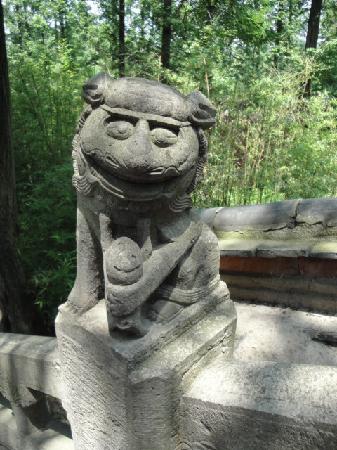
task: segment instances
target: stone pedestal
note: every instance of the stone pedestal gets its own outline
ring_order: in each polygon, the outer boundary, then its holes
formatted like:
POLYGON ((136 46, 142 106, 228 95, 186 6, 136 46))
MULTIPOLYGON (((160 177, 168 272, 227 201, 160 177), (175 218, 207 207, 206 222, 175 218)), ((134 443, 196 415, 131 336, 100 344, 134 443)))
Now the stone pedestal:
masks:
POLYGON ((177 445, 179 424, 177 409, 181 396, 181 392, 212 353, 221 351, 230 356, 232 351, 236 320, 235 310, 224 283, 221 283, 210 297, 185 309, 177 316, 166 324, 154 324, 146 336, 136 339, 120 334, 109 335, 105 305, 103 301, 81 316, 75 315, 66 304, 61 307, 56 323, 56 327, 65 392, 64 403, 72 429, 75 450, 175 450, 177 445))

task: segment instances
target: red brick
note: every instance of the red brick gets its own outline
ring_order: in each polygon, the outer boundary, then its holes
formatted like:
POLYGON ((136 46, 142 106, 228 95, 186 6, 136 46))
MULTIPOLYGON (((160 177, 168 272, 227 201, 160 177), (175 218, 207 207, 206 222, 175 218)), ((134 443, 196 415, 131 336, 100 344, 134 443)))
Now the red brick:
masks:
POLYGON ((301 257, 297 258, 283 257, 272 258, 252 257, 222 256, 220 259, 220 271, 223 272, 231 273, 275 275, 281 276, 296 275, 304 275, 313 278, 337 278, 337 260, 331 260, 315 258, 307 258, 301 257))

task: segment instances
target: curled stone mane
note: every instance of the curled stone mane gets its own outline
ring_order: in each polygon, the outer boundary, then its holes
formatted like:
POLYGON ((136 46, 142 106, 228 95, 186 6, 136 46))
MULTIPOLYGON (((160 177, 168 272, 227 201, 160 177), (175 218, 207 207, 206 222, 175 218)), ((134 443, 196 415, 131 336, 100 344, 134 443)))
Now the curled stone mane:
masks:
POLYGON ((207 161, 208 142, 205 133, 202 128, 198 128, 197 132, 199 144, 199 157, 197 162, 195 174, 194 178, 192 182, 188 188, 185 194, 176 197, 172 203, 171 201, 170 208, 174 213, 179 213, 183 211, 192 207, 192 201, 190 195, 195 189, 203 177, 204 171, 204 167, 207 161))

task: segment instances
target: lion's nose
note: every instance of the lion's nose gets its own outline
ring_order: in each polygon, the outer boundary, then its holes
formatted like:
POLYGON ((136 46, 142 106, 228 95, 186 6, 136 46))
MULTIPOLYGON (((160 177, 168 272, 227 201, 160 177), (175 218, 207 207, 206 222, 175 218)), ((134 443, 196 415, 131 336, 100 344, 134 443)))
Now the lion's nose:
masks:
POLYGON ((138 131, 142 131, 146 133, 150 133, 150 127, 148 121, 144 119, 139 119, 136 125, 136 130, 138 131))
POLYGON ((132 138, 128 142, 128 151, 130 162, 132 166, 135 170, 143 172, 148 171, 151 167, 153 163, 153 150, 151 138, 151 132, 149 124, 146 120, 140 119, 137 123, 135 132, 132 138))

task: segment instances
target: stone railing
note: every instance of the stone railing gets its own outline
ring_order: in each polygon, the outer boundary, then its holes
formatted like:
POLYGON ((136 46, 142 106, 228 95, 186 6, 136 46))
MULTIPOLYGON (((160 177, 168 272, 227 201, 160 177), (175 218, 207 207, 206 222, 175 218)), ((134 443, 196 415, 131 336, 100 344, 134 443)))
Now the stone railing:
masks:
MULTIPOLYGON (((179 336, 164 349, 156 351, 148 362, 132 373, 124 395, 130 400, 131 386, 133 398, 130 411, 137 420, 132 429, 118 422, 121 398, 116 395, 116 425, 125 427, 125 434, 137 432, 148 444, 146 450, 162 450, 159 439, 148 439, 148 434, 161 436, 163 429, 170 437, 173 430, 177 450, 222 450, 226 447, 239 450, 260 449, 276 450, 285 449, 334 449, 337 437, 336 397, 337 371, 333 365, 312 365, 283 362, 231 360, 232 350, 233 321, 224 326, 226 316, 216 311, 201 320, 196 329, 179 336), (168 388, 167 375, 161 366, 172 363, 175 376, 179 382, 179 398, 173 400, 177 410, 174 423, 168 425, 170 419, 165 401, 172 397, 168 388), (151 418, 151 423, 144 422, 144 407, 151 418), (193 369, 189 369, 191 361, 193 355, 193 369)), ((337 240, 337 199, 287 201, 266 205, 230 208, 215 208, 199 211, 201 218, 210 225, 218 236, 221 252, 221 271, 223 279, 228 283, 234 299, 270 303, 286 304, 295 308, 309 308, 331 313, 336 312, 337 240)), ((74 448, 70 427, 62 404, 68 406, 62 376, 62 360, 58 351, 56 338, 0 333, 0 450, 70 450, 74 448)), ((85 435, 91 426, 101 427, 100 411, 93 417, 91 392, 102 399, 112 390, 117 375, 113 372, 105 387, 104 369, 108 374, 110 366, 104 366, 105 357, 111 349, 106 344, 102 327, 97 330, 98 341, 89 340, 93 327, 98 326, 102 311, 97 310, 91 320, 91 329, 85 330, 86 320, 81 331, 89 336, 84 340, 102 351, 94 371, 87 371, 86 363, 76 372, 74 367, 74 383, 78 382, 78 401, 88 413, 83 419, 85 435)), ((69 326, 76 336, 80 327, 71 321, 69 326)), ((126 450, 125 444, 111 445, 111 450, 126 450)), ((127 351, 121 347, 119 358, 127 351)), ((88 350, 77 347, 80 354, 88 350)), ((124 370, 130 370, 127 363, 124 370)))
POLYGON ((73 448, 70 429, 66 419, 66 415, 61 405, 62 393, 62 385, 60 377, 60 367, 58 355, 56 338, 43 337, 4 333, 0 333, 0 449, 21 450, 69 450, 73 448))
POLYGON ((292 200, 262 205, 225 208, 213 208, 200 210, 201 217, 214 231, 218 237, 221 254, 221 262, 220 266, 222 277, 226 282, 234 299, 238 300, 277 304, 335 314, 337 310, 337 199, 292 200))
MULTIPOLYGON (((180 421, 176 450, 222 450, 226 448, 237 450, 290 450, 297 449, 316 450, 320 448, 325 450, 334 449, 337 437, 337 372, 335 367, 260 361, 248 362, 237 360, 228 361, 228 355, 225 351, 222 355, 214 356, 184 385, 178 410, 180 421)), ((0 450, 74 450, 69 427, 59 400, 63 395, 59 361, 55 338, 17 335, 1 333, 0 338, 0 389, 2 394, 0 404, 0 450)), ((125 450, 121 447, 111 446, 108 450, 125 450)), ((158 450, 155 440, 149 450, 158 450)), ((83 390, 83 398, 90 401, 83 390)))

